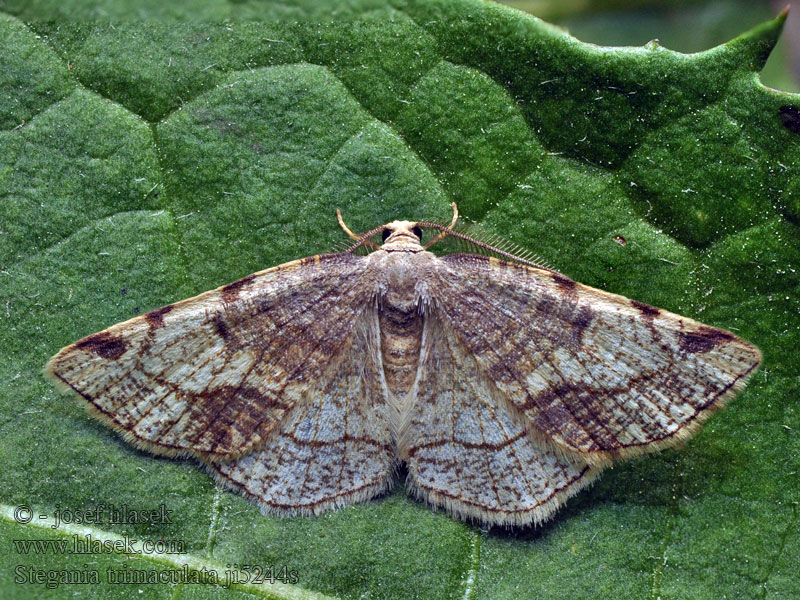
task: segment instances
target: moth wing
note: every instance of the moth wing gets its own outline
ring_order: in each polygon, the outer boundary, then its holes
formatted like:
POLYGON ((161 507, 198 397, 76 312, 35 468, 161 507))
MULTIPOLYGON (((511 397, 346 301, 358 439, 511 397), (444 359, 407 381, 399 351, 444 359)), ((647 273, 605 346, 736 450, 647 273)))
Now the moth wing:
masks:
POLYGON ((259 272, 222 287, 113 326, 62 349, 48 362, 45 371, 56 383, 86 399, 91 412, 133 444, 157 454, 191 454, 201 457, 229 457, 241 455, 262 443, 332 361, 348 337, 371 292, 364 258, 344 253, 302 259, 259 272))
POLYGON ((559 452, 537 443, 531 433, 532 426, 506 399, 494 383, 486 377, 471 350, 461 342, 447 319, 442 319, 435 312, 426 317, 415 402, 403 416, 398 454, 407 462, 410 488, 416 495, 462 519, 468 516, 492 525, 525 525, 546 520, 571 496, 590 483, 603 468, 589 466, 580 455, 559 452))
POLYGON ((340 356, 295 405, 274 433, 261 448, 246 456, 227 462, 205 462, 216 479, 253 499, 265 512, 275 514, 316 514, 355 502, 367 500, 390 487, 392 467, 395 455, 386 390, 382 383, 376 312, 368 308, 362 315, 340 356))
POLYGON ((607 463, 614 457, 624 457, 671 446, 695 433, 710 414, 741 389, 762 358, 758 349, 730 333, 666 311, 573 282, 560 274, 491 258, 464 254, 444 256, 434 277, 438 305, 464 345, 475 356, 481 370, 549 442, 566 451, 579 453, 591 464, 607 463))

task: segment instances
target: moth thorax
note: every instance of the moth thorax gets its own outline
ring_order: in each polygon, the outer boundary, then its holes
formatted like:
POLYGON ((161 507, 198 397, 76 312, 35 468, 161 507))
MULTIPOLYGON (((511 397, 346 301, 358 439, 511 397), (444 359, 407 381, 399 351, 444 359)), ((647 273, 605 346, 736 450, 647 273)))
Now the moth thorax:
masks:
POLYGON ((387 273, 388 277, 387 285, 383 294, 382 303, 385 307, 394 309, 404 312, 411 312, 417 309, 418 302, 417 281, 417 271, 407 262, 409 262, 405 256, 398 260, 387 273))

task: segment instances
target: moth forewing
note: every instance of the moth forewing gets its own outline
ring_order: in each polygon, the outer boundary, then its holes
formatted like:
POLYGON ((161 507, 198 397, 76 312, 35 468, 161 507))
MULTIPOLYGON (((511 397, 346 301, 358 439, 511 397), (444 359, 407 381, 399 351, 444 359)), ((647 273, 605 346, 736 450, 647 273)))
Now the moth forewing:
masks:
POLYGON ((580 454, 593 465, 670 446, 696 432, 706 418, 743 386, 762 359, 758 349, 728 332, 703 325, 691 319, 574 282, 560 274, 491 258, 454 254, 441 259, 447 268, 440 271, 439 295, 443 312, 488 376, 521 412, 556 445, 580 454))
POLYGON ((65 348, 49 361, 45 371, 52 379, 84 399, 94 414, 137 446, 158 454, 173 455, 191 454, 200 458, 223 459, 241 456, 261 444, 320 375, 346 341, 355 322, 355 309, 367 301, 362 278, 368 277, 362 257, 344 254, 319 256, 291 262, 246 277, 196 297, 161 308, 89 336, 65 348))

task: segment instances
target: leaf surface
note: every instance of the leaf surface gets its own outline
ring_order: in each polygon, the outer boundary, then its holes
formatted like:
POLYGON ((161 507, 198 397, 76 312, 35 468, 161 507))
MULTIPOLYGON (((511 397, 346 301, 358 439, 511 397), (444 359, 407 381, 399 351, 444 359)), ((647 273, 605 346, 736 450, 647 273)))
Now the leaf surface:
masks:
MULTIPOLYGON (((170 522, 92 525, 95 537, 182 541, 191 563, 217 569, 232 564, 296 569, 299 582, 279 591, 206 585, 114 587, 113 591, 136 597, 332 596, 339 598, 598 598, 790 598, 797 595, 800 416, 797 403, 800 332, 800 97, 762 87, 757 76, 779 34, 783 16, 705 53, 682 55, 661 47, 603 48, 582 43, 554 27, 511 9, 472 0, 351 4, 342 16, 358 21, 314 23, 323 14, 286 4, 254 22, 220 20, 256 14, 254 4, 206 2, 168 22, 35 22, 50 3, 2 3, 5 10, 31 22, 2 17, 0 88, 0 320, 0 451, 2 496, 0 593, 14 598, 108 597, 109 584, 60 586, 15 583, 15 564, 47 570, 120 567, 161 571, 181 564, 163 554, 20 554, 13 539, 71 539, 70 531, 14 522, 13 506, 28 505, 38 514, 107 506, 172 510, 170 522), (397 218, 446 220, 453 200, 467 219, 536 253, 571 278, 734 331, 763 349, 765 364, 744 393, 683 448, 617 465, 540 529, 482 531, 406 497, 402 484, 386 497, 315 518, 268 519, 242 497, 220 491, 198 465, 139 453, 90 418, 75 399, 60 394, 41 378, 41 367, 59 348, 91 332, 275 264, 331 249, 341 237, 333 212, 339 206, 353 230, 364 230, 397 218)), ((97 3, 111 17, 135 18, 116 3, 97 3)), ((179 11, 163 3, 141 3, 140 10, 179 11)), ((77 18, 101 16, 75 5, 77 18)))

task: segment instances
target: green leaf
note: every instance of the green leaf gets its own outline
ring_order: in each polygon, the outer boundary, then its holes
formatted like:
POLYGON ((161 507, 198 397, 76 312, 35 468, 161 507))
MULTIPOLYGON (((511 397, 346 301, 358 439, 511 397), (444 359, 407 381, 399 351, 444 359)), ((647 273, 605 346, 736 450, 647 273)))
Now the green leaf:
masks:
POLYGON ((469 0, 352 3, 343 14, 358 21, 313 23, 326 9, 250 2, 221 3, 197 3, 194 15, 167 2, 66 5, 75 17, 173 14, 175 22, 36 23, 49 2, 3 2, 5 9, 32 22, 2 17, 0 88, 0 350, 0 504, 0 595, 7 597, 233 597, 442 598, 791 598, 800 595, 798 525, 800 314, 800 97, 762 87, 757 77, 782 27, 783 15, 722 46, 688 56, 657 46, 613 49, 588 45, 537 19, 497 5, 469 0), (342 237, 333 213, 340 206, 352 230, 364 230, 396 218, 446 220, 453 200, 467 219, 532 251, 577 280, 732 330, 764 350, 765 364, 744 393, 684 448, 617 465, 542 528, 484 531, 407 497, 403 486, 378 500, 314 518, 268 519, 242 497, 220 490, 196 463, 158 458, 133 449, 41 378, 41 367, 59 348, 91 332, 275 264, 330 249, 342 237), (213 571, 244 564, 296 570, 298 581, 284 586, 107 584, 106 568, 144 571, 161 572, 188 564, 213 571), (12 540, 71 540, 77 531, 99 540, 178 541, 182 553, 24 554, 12 540), (173 511, 168 522, 109 524, 107 517, 83 531, 37 518, 60 509, 83 513, 99 505, 173 511), (15 583, 15 565, 42 570, 99 570, 99 584, 15 583), (297 21, 191 23, 255 15, 260 5, 297 21), (15 522, 13 506, 28 505, 36 516, 30 523, 15 522))

